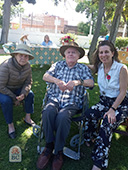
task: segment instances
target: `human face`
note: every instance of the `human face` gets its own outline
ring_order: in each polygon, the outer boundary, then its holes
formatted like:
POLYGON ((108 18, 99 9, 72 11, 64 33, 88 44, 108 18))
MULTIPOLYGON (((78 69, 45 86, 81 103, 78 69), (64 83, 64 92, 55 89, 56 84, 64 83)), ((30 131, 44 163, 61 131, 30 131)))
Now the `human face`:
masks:
POLYGON ((49 40, 49 36, 46 35, 45 38, 45 42, 47 42, 48 44, 49 40))
POLYGON ((111 51, 109 46, 107 45, 103 45, 105 46, 100 46, 99 49, 99 57, 100 61, 104 64, 111 64, 112 62, 112 58, 114 54, 115 53, 111 51))
POLYGON ((29 59, 29 55, 21 54, 17 53, 19 54, 15 54, 15 57, 18 63, 22 66, 24 66, 26 63, 27 65, 27 63, 29 59))
POLYGON ((64 55, 65 53, 65 58, 67 63, 69 67, 73 67, 77 62, 78 58, 79 60, 80 55, 79 51, 74 48, 69 48, 65 51, 64 55))

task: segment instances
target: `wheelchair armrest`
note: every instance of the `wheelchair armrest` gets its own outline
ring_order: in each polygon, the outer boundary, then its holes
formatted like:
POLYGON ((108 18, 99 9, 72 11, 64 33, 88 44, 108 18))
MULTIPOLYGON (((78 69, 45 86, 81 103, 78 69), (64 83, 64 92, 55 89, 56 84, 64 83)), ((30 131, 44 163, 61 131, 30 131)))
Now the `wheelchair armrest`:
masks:
POLYGON ((84 93, 83 105, 82 110, 82 117, 84 117, 85 112, 89 107, 89 94, 86 90, 84 93))

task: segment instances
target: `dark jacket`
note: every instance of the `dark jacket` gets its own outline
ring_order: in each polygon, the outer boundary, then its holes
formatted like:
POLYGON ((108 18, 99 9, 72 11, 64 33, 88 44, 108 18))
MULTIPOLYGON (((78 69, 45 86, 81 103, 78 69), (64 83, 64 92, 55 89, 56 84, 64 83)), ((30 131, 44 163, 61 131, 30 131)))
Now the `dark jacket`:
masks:
POLYGON ((16 95, 12 92, 17 89, 22 88, 21 93, 21 94, 25 94, 23 95, 27 96, 31 88, 32 82, 32 73, 31 68, 29 63, 23 66, 19 65, 15 58, 13 57, 12 57, 0 64, 0 93, 5 94, 11 97, 12 97, 13 101, 17 100, 16 99, 16 95))

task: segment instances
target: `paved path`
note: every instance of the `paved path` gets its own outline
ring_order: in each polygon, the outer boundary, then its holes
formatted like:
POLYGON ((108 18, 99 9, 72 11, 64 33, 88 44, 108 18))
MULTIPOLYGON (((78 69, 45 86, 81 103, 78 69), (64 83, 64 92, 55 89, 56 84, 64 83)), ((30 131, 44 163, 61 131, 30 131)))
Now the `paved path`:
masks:
POLYGON ((88 50, 87 48, 85 51, 85 56, 78 60, 78 62, 87 63, 89 63, 88 56, 87 58, 88 50))
POLYGON ((0 63, 1 63, 5 60, 11 57, 12 56, 0 56, 0 63))
POLYGON ((89 63, 88 57, 86 56, 82 57, 82 58, 78 60, 78 62, 87 63, 89 63))
MULTIPOLYGON (((9 55, 7 56, 2 55, 1 57, 0 55, 0 63, 1 63, 6 59, 10 57, 9 55)), ((4 50, 2 49, 0 49, 0 54, 5 54, 4 50)))
MULTIPOLYGON (((0 63, 1 63, 5 60, 11 57, 9 54, 5 56, 5 55, 0 56, 0 63)), ((5 54, 4 50, 2 49, 0 49, 0 54, 5 54)))
POLYGON ((0 54, 5 54, 5 53, 3 49, 0 49, 0 54))

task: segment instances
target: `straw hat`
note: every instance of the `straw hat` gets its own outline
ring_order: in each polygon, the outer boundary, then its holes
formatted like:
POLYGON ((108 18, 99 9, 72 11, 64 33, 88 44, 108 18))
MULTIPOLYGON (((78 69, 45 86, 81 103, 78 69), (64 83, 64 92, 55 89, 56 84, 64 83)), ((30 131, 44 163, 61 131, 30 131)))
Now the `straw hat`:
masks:
POLYGON ((21 44, 17 45, 15 50, 11 53, 10 54, 13 58, 15 53, 16 55, 17 53, 22 54, 29 55, 29 60, 30 60, 34 59, 34 57, 31 53, 31 51, 30 47, 25 44, 21 44))
POLYGON ((24 38, 28 40, 28 34, 24 35, 22 35, 20 39, 22 42, 24 38))
POLYGON ((77 43, 72 41, 73 42, 70 42, 66 45, 61 46, 60 48, 60 52, 63 57, 65 57, 65 54, 64 54, 67 49, 70 48, 74 48, 80 52, 80 57, 78 58, 82 58, 85 54, 85 50, 81 47, 79 47, 77 43))

